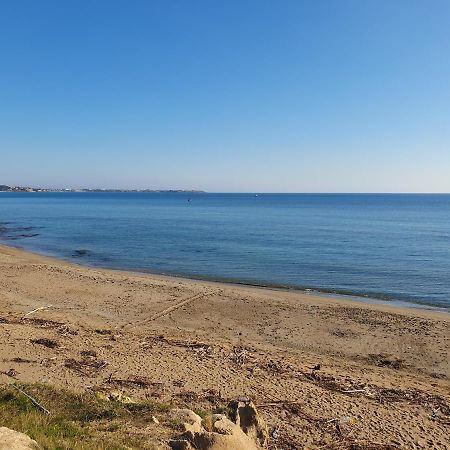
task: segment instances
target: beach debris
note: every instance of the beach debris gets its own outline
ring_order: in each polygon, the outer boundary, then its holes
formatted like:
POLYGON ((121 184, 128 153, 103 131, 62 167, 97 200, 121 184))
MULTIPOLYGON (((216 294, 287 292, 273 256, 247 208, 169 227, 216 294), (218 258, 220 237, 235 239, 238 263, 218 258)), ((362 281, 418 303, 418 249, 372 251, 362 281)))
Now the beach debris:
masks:
POLYGON ((234 345, 233 350, 230 354, 230 358, 235 364, 239 366, 243 366, 251 357, 250 352, 245 348, 241 346, 235 346, 234 345))
POLYGON ((284 370, 281 366, 272 360, 270 358, 270 360, 264 363, 259 364, 259 368, 261 368, 273 373, 282 373, 284 370))
POLYGON ((11 368, 7 371, 0 371, 0 373, 5 375, 11 378, 16 379, 17 379, 17 375, 19 375, 19 372, 12 368, 11 368))
POLYGON ((225 400, 222 395, 220 390, 212 389, 211 389, 204 391, 200 396, 200 398, 204 399, 210 402, 211 403, 216 404, 224 401, 225 400))
POLYGON ((367 359, 371 363, 379 367, 387 367, 395 369, 401 369, 404 365, 405 361, 394 356, 382 353, 378 354, 369 354, 367 359))
POLYGON ((89 357, 88 358, 84 358, 80 360, 76 360, 72 358, 66 360, 64 366, 78 372, 83 375, 91 377, 95 375, 109 364, 108 362, 101 360, 97 360, 93 358, 89 357))
POLYGON ((315 366, 311 367, 309 367, 310 370, 314 372, 315 371, 319 371, 321 368, 321 364, 316 364, 315 366))
POLYGON ((110 335, 114 332, 112 330, 108 329, 95 329, 95 331, 97 334, 104 335, 110 335))
POLYGON ((56 363, 57 357, 55 356, 53 357, 41 359, 40 364, 46 367, 48 367, 53 365, 56 363))
POLYGON ((341 416, 334 418, 330 419, 324 422, 326 426, 332 424, 338 436, 343 438, 343 439, 348 441, 351 436, 355 430, 354 426, 358 422, 356 418, 351 416, 341 416))
POLYGON ((133 404, 136 402, 120 390, 113 390, 109 391, 101 390, 95 390, 95 396, 98 401, 105 402, 115 402, 125 404, 133 404))
POLYGON ((50 411, 47 409, 41 404, 33 397, 27 393, 21 388, 17 385, 15 384, 11 384, 12 387, 21 393, 26 397, 37 407, 47 414, 50 414, 50 411))
POLYGON ((0 317, 0 323, 12 324, 29 325, 34 326, 40 328, 56 329, 66 324, 63 323, 45 319, 29 317, 21 316, 20 318, 6 317, 0 317))
POLYGON ((38 362, 36 360, 32 360, 19 357, 14 357, 16 358, 11 359, 11 362, 20 363, 34 363, 38 362))
POLYGON ((26 318, 27 317, 32 314, 36 313, 36 312, 48 309, 53 307, 53 305, 46 305, 48 306, 44 306, 36 308, 28 312, 24 315, 23 314, 22 319, 26 318))
POLYGON ((70 335, 78 335, 78 331, 70 328, 68 325, 64 324, 63 324, 55 330, 63 336, 70 335))
POLYGON ((80 355, 84 357, 97 357, 97 352, 92 350, 82 350, 81 352, 80 350, 80 355))
POLYGON ((224 402, 226 400, 222 396, 220 391, 214 389, 210 389, 203 392, 199 393, 192 391, 183 391, 178 393, 174 395, 182 400, 186 403, 190 403, 201 400, 205 400, 212 404, 219 404, 224 402))
POLYGON ((177 339, 168 339, 161 335, 150 337, 143 341, 138 344, 145 349, 150 348, 157 343, 163 343, 171 346, 182 347, 186 348, 188 351, 193 353, 201 359, 206 358, 213 358, 215 355, 215 350, 213 346, 209 344, 204 342, 194 341, 188 341, 177 339))
POLYGON ((345 424, 355 424, 357 421, 357 419, 353 417, 349 416, 342 416, 334 418, 328 420, 325 422, 326 424, 334 422, 337 422, 342 425, 345 424))
MULTIPOLYGON (((345 388, 341 386, 338 380, 335 376, 325 374, 321 372, 311 370, 311 372, 299 371, 307 380, 311 381, 320 386, 326 389, 333 391, 341 391, 345 388)), ((348 387, 353 389, 353 386, 348 387)))
POLYGON ((55 341, 50 339, 44 338, 41 338, 37 339, 31 339, 30 341, 31 343, 45 346, 45 347, 53 349, 59 347, 59 344, 55 341))
POLYGON ((344 390, 340 392, 347 394, 362 393, 366 394, 367 396, 371 396, 375 395, 367 388, 363 388, 365 389, 356 389, 344 390))
MULTIPOLYGON (((59 333, 63 335, 69 334, 74 335, 78 334, 78 330, 72 330, 67 324, 60 322, 45 319, 29 317, 22 317, 19 319, 5 319, 4 323, 25 325, 29 325, 33 326, 37 328, 51 329, 55 329, 59 333)), ((0 323, 2 322, 2 318, 0 318, 0 323)))
POLYGON ((19 373, 18 371, 13 368, 11 368, 6 372, 4 373, 10 377, 15 378, 16 378, 19 373))
POLYGON ((271 429, 270 433, 270 437, 275 440, 279 439, 280 435, 280 429, 277 427, 275 427, 271 429))
POLYGON ((195 353, 195 355, 201 358, 209 357, 210 358, 214 357, 214 351, 213 347, 209 345, 200 344, 198 345, 193 345, 188 347, 188 351, 195 353))
POLYGON ((276 406, 280 406, 282 407, 288 405, 298 405, 302 403, 298 401, 278 400, 277 401, 267 402, 256 405, 258 409, 259 408, 269 407, 276 406))
POLYGON ((119 386, 132 388, 136 387, 141 388, 146 388, 150 386, 160 385, 163 382, 153 382, 147 378, 143 376, 136 376, 128 377, 127 379, 113 378, 112 374, 103 382, 106 383, 111 384, 119 386))
POLYGON ((29 436, 23 433, 10 429, 6 427, 0 427, 0 450, 39 450, 40 448, 36 441, 32 440, 29 436))
POLYGON ((157 424, 158 425, 160 424, 159 420, 154 416, 151 417, 153 423, 157 424))

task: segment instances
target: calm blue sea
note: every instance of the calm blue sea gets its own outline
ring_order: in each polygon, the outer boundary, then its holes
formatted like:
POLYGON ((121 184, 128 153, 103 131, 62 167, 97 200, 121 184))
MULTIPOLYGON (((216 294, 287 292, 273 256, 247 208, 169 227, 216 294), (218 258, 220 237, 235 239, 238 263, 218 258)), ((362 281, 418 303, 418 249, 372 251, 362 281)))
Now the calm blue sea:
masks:
POLYGON ((86 265, 130 269, 219 280, 317 290, 389 300, 397 300, 450 308, 450 195, 424 195, 258 194, 110 193, 0 193, 0 241, 40 253, 72 260, 86 265))

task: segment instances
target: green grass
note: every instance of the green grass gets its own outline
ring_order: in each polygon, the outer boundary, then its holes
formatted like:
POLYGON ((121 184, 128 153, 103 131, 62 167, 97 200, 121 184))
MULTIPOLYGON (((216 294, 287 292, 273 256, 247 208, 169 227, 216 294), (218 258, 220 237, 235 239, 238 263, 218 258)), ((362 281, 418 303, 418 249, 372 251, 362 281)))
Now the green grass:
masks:
POLYGON ((169 405, 148 400, 141 403, 130 404, 126 405, 118 402, 100 402, 92 392, 77 394, 39 384, 22 386, 27 393, 35 398, 50 411, 50 415, 46 414, 35 406, 28 398, 8 385, 0 385, 0 424, 7 427, 24 433, 35 439, 44 450, 72 450, 106 449, 114 450, 134 448, 148 448, 145 444, 146 435, 128 431, 139 429, 151 422, 152 415, 156 413, 163 413, 169 411, 169 405))

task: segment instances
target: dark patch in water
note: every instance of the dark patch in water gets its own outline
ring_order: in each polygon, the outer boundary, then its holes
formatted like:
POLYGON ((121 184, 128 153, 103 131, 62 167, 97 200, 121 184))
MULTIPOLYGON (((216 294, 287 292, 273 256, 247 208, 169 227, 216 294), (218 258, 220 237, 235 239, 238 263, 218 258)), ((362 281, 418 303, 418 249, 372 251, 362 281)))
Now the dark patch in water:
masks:
POLYGON ((76 257, 82 257, 89 256, 93 253, 89 250, 85 249, 78 249, 74 251, 73 256, 76 257))
POLYGON ((13 241, 22 239, 35 237, 39 235, 38 233, 28 233, 34 230, 38 227, 28 226, 7 226, 11 222, 0 222, 0 239, 5 240, 13 241))

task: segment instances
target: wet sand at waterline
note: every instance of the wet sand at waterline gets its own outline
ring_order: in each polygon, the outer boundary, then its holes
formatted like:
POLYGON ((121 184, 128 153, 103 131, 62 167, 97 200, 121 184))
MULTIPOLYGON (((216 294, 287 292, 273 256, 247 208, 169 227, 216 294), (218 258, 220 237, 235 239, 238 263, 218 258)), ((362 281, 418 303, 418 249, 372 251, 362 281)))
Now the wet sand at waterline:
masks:
MULTIPOLYGON (((450 315, 446 312, 359 302, 299 292, 292 292, 119 271, 83 267, 0 245, 0 366, 2 383, 11 383, 11 373, 22 383, 45 383, 79 392, 115 380, 146 379, 147 384, 129 383, 123 389, 133 398, 154 396, 166 402, 188 406, 199 399, 207 400, 212 393, 224 401, 244 395, 254 400, 270 429, 279 428, 279 438, 271 440, 272 449, 281 441, 280 448, 384 448, 450 448, 450 442, 450 315), (95 363, 85 370, 75 362, 85 359, 87 354, 95 363)), ((151 434, 159 445, 157 424, 151 434)))

